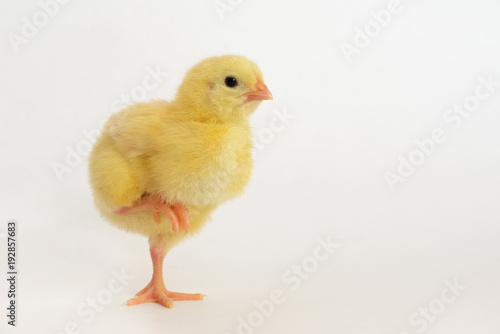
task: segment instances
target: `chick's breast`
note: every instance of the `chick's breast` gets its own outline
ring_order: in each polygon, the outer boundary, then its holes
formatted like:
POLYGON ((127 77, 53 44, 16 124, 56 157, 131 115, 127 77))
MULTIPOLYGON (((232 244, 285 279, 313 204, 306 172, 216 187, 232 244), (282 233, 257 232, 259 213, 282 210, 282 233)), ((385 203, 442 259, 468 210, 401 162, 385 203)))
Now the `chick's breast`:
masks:
POLYGON ((151 157, 151 169, 155 182, 153 191, 161 194, 171 201, 177 201, 189 206, 201 207, 218 205, 227 200, 239 195, 243 190, 250 178, 252 166, 252 147, 250 131, 249 127, 244 125, 219 125, 199 123, 177 123, 173 120, 165 123, 171 125, 163 134, 164 149, 159 150, 157 154, 151 157))

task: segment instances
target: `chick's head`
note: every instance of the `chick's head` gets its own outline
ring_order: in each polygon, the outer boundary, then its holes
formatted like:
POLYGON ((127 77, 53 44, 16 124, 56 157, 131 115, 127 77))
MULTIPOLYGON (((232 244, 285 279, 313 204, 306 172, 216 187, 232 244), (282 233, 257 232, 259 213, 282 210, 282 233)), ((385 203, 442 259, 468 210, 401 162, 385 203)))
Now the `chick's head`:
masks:
POLYGON ((247 118, 255 110, 262 100, 273 99, 272 95, 264 82, 262 73, 256 64, 244 57, 229 55, 208 58, 195 65, 186 75, 177 93, 176 100, 184 107, 195 113, 197 118, 207 121, 238 121, 247 118))

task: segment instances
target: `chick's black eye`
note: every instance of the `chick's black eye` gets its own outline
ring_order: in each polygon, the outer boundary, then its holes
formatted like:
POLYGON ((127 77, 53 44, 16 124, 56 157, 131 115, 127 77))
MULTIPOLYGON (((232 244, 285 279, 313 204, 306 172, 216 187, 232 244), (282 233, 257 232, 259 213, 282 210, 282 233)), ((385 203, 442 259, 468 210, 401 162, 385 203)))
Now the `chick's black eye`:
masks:
POLYGON ((231 76, 229 76, 225 78, 225 82, 226 86, 233 88, 234 87, 238 85, 238 83, 237 79, 231 76))

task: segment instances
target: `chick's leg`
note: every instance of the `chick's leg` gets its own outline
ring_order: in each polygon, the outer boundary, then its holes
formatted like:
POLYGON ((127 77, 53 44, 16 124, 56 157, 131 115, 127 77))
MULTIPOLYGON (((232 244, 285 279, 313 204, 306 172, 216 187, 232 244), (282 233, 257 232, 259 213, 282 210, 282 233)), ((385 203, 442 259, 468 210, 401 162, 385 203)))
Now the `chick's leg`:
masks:
POLYGON ((163 261, 166 254, 166 250, 160 246, 158 242, 153 239, 150 239, 150 252, 153 264, 153 275, 149 284, 143 289, 137 293, 136 297, 127 301, 127 305, 131 306, 149 302, 156 302, 168 308, 172 308, 174 300, 202 300, 204 296, 203 294, 193 294, 173 292, 167 290, 164 284, 163 277, 163 261))
POLYGON ((168 217, 171 222, 173 231, 177 233, 182 229, 187 233, 190 225, 189 212, 183 204, 177 203, 168 204, 158 196, 154 195, 147 195, 143 196, 131 206, 118 208, 114 213, 120 215, 129 215, 141 211, 152 211, 154 219, 157 224, 161 223, 160 213, 164 213, 168 217))

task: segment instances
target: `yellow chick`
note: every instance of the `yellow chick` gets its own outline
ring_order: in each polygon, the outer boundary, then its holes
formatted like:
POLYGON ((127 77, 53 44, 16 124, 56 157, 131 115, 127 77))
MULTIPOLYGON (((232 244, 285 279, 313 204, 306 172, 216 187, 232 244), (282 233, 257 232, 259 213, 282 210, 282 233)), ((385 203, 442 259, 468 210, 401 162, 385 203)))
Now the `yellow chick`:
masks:
POLYGON ((150 283, 133 298, 127 301, 127 305, 155 302, 170 308, 175 300, 201 300, 205 295, 173 292, 167 290, 164 284, 162 271, 164 258, 168 251, 187 236, 199 231, 218 205, 241 194, 250 179, 252 167, 252 143, 249 118, 262 100, 272 99, 272 95, 264 83, 261 71, 252 61, 240 56, 219 56, 205 59, 189 70, 177 92, 175 99, 170 102, 162 100, 134 104, 110 117, 93 149, 89 161, 90 180, 97 208, 110 223, 123 230, 148 236, 153 267, 153 275, 150 283))

